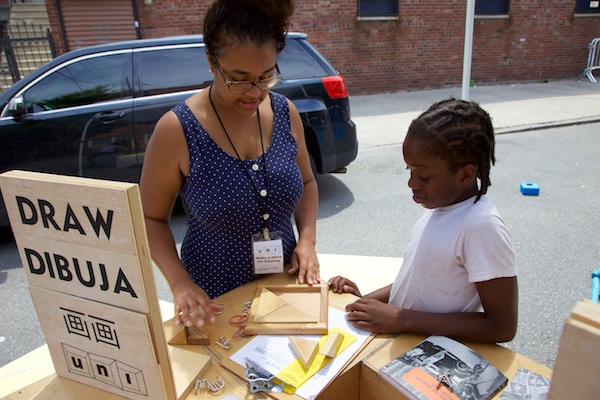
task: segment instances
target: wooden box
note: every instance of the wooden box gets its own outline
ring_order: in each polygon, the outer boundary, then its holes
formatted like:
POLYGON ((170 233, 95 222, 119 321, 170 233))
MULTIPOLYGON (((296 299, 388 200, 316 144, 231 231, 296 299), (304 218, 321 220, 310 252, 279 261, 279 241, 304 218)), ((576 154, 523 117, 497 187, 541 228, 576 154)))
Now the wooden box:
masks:
POLYGON ((548 396, 548 400, 559 399, 591 399, 600 397, 600 351, 600 304, 585 299, 578 302, 573 309, 570 316, 565 323, 560 341, 548 396))
POLYGON ((288 334, 292 335, 307 334, 328 334, 327 318, 328 314, 328 285, 317 285, 311 286, 295 284, 288 285, 276 285, 258 286, 255 293, 245 331, 247 335, 266 334, 288 334))

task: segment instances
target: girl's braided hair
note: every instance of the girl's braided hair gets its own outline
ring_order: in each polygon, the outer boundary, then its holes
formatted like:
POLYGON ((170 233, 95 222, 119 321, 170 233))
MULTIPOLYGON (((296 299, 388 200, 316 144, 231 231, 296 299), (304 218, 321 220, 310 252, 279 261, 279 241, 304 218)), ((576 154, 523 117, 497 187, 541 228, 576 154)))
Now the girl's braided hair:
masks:
POLYGON ((490 177, 490 167, 495 164, 495 142, 493 128, 489 114, 476 103, 451 98, 437 103, 432 106, 411 123, 407 135, 419 140, 432 155, 448 161, 450 170, 454 172, 466 165, 473 164, 477 169, 477 177, 481 182, 475 202, 477 202, 491 184, 490 177))
POLYGON ((228 44, 230 40, 243 41, 249 41, 259 45, 275 41, 277 54, 285 47, 285 39, 294 9, 294 0, 216 0, 209 8, 204 20, 203 33, 207 53, 217 56, 220 50, 228 44))

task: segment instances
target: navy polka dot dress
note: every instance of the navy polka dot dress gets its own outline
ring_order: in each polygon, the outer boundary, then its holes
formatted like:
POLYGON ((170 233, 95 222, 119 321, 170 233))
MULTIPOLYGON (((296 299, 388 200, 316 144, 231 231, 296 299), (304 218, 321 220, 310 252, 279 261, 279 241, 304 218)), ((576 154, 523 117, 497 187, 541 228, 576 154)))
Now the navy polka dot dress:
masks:
MULTIPOLYGON (((257 193, 237 158, 230 156, 217 145, 202 126, 185 103, 179 103, 173 110, 181 122, 190 154, 190 173, 182 188, 182 200, 188 219, 188 228, 181 249, 181 260, 194 282, 204 289, 211 298, 240 286, 258 277, 253 273, 251 235, 263 231, 263 220, 257 193)), ((290 129, 290 119, 287 99, 280 94, 270 93, 274 112, 273 135, 269 146, 265 151, 266 155, 269 187, 266 189, 263 155, 254 160, 243 160, 244 165, 259 190, 268 189, 269 230, 282 232, 285 263, 289 263, 296 241, 291 218, 303 192, 302 176, 296 162, 297 146, 290 129)))

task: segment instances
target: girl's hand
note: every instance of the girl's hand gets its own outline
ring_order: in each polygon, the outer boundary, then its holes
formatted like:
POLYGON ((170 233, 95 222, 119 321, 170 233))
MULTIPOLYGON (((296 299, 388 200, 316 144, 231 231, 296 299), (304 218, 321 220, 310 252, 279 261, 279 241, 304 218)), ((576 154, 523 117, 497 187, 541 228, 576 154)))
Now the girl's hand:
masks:
POLYGON ((207 321, 212 324, 216 321, 214 312, 222 310, 220 305, 214 304, 204 290, 197 285, 190 279, 172 288, 175 311, 175 319, 174 321, 176 325, 183 324, 188 327, 194 324, 200 327, 207 321))
POLYGON ((352 281, 348 279, 341 276, 337 276, 332 278, 327 282, 329 286, 334 293, 349 293, 359 297, 363 297, 362 296, 356 284, 352 281))
POLYGON ((291 267, 288 273, 291 274, 298 272, 298 282, 301 284, 306 283, 311 286, 320 283, 320 270, 319 263, 314 244, 312 244, 307 241, 300 240, 291 256, 291 267))
POLYGON ((367 299, 361 298, 355 302, 346 306, 347 315, 346 318, 356 327, 365 330, 378 333, 401 333, 399 313, 401 311, 398 307, 373 299, 367 299))

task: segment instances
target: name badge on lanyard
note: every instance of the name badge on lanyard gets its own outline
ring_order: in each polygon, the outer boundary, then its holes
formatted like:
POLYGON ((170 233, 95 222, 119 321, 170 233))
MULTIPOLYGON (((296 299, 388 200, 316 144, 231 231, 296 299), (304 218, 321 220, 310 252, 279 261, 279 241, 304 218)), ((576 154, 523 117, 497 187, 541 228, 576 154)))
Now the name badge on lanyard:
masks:
POLYGON ((276 231, 270 232, 266 229, 261 233, 253 234, 251 239, 252 243, 253 265, 255 274, 280 273, 284 271, 284 263, 283 246, 281 233, 276 231))

